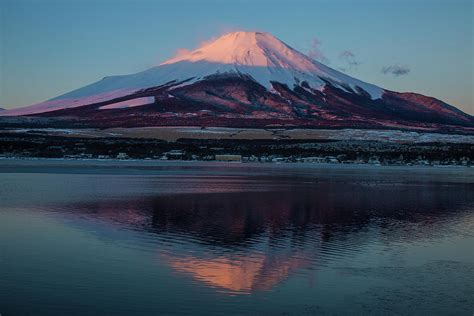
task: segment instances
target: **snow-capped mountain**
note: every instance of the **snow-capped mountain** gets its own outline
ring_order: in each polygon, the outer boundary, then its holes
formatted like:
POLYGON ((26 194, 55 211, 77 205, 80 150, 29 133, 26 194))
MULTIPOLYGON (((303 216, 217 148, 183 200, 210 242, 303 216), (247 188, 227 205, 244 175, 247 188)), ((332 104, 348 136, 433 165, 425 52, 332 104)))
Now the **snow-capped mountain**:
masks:
POLYGON ((153 68, 135 74, 107 77, 97 82, 47 101, 27 107, 4 111, 0 115, 76 116, 99 121, 114 121, 116 125, 187 125, 191 121, 195 124, 238 125, 301 124, 310 126, 351 124, 356 125, 427 124, 448 124, 472 126, 474 121, 472 117, 441 101, 416 94, 392 92, 354 78, 324 65, 295 50, 270 34, 259 32, 232 32, 193 50, 183 52, 153 68), (258 123, 247 121, 252 120, 258 119, 258 123))

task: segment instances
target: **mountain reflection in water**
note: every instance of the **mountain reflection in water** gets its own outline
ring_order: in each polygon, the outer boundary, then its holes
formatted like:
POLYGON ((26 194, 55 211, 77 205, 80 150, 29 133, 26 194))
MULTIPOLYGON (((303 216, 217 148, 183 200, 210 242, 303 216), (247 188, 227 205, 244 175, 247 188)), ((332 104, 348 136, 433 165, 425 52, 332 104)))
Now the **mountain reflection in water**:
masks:
POLYGON ((413 242, 447 234, 456 224, 469 218, 470 214, 466 205, 472 205, 474 198, 472 185, 462 184, 455 185, 423 184, 397 185, 324 181, 320 182, 284 186, 270 191, 217 193, 193 193, 151 196, 138 199, 101 200, 68 204, 68 208, 79 211, 92 220, 123 226, 134 231, 151 233, 156 239, 157 260, 173 268, 177 273, 181 273, 220 291, 232 294, 247 294, 253 291, 268 290, 298 271, 304 269, 312 270, 355 252, 373 242, 380 242, 384 245, 409 240, 413 242))
POLYGON ((7 315, 126 315, 173 314, 226 315, 285 314, 294 315, 335 314, 420 315, 469 314, 473 311, 474 279, 474 188, 472 168, 424 168, 305 165, 130 162, 18 161, 4 160, 0 165, 0 313, 7 315))

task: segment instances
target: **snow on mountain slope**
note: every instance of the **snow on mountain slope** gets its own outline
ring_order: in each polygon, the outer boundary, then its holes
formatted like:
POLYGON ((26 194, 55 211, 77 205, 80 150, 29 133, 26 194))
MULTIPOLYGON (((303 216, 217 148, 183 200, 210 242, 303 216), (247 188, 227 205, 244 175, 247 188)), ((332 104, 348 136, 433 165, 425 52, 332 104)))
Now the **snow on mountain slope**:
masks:
POLYGON ((295 86, 305 81, 313 89, 322 90, 328 80, 332 84, 346 91, 353 93, 359 87, 368 92, 372 99, 381 98, 384 90, 374 85, 366 83, 339 72, 311 59, 290 47, 270 34, 258 32, 234 32, 225 35, 192 51, 182 54, 170 59, 155 67, 135 74, 107 77, 97 82, 44 102, 27 107, 3 111, 0 115, 25 115, 76 107, 111 100, 132 94, 142 89, 164 85, 171 82, 183 85, 188 85, 214 75, 233 74, 248 76, 269 90, 273 91, 271 82, 275 81, 286 85, 291 89, 295 86))
POLYGON ((234 72, 248 74, 258 82, 267 88, 271 88, 270 80, 286 84, 290 88, 303 81, 307 81, 312 88, 319 89, 326 84, 321 78, 332 81, 344 88, 344 83, 353 88, 359 86, 365 90, 375 99, 381 97, 383 90, 377 86, 363 82, 328 67, 310 58, 287 45, 269 33, 257 32, 234 32, 225 35, 210 43, 187 53, 178 55, 160 65, 169 65, 182 62, 193 63, 206 62, 211 65, 217 64, 225 67, 210 70, 209 72, 234 72))
MULTIPOLYGON (((1 115, 16 116, 34 114, 53 111, 68 108, 72 108, 81 106, 105 101, 128 95, 137 90, 135 89, 117 89, 119 90, 114 90, 96 94, 85 95, 82 97, 68 97, 62 98, 62 96, 43 102, 29 106, 5 111, 0 114, 1 115)), ((84 89, 83 87, 81 89, 73 91, 74 92, 84 89)), ((90 87, 88 86, 84 88, 90 87)))

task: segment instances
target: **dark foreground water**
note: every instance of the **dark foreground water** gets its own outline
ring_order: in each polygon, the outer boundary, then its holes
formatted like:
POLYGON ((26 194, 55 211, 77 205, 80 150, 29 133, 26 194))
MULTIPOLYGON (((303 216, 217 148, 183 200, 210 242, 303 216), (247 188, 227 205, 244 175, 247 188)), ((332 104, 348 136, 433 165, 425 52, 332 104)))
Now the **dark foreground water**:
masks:
POLYGON ((222 314, 303 315, 307 314, 368 315, 471 315, 474 311, 474 172, 468 168, 422 168, 306 165, 267 165, 194 163, 21 161, 3 160, 0 164, 0 315, 119 315, 182 314, 203 315, 222 314))

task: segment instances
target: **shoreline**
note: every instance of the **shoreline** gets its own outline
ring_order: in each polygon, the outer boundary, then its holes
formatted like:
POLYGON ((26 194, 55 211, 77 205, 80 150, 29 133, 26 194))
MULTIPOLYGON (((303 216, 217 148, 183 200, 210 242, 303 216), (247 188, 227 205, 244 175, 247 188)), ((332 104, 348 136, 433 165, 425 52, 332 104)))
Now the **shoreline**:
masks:
POLYGON ((176 165, 185 164, 230 165, 228 166, 236 165, 263 166, 275 166, 279 165, 286 166, 312 166, 335 167, 348 167, 352 166, 357 167, 405 168, 421 168, 432 169, 463 168, 472 169, 473 165, 465 165, 453 164, 443 165, 421 164, 392 164, 370 163, 359 162, 355 163, 333 162, 335 163, 321 162, 304 162, 300 161, 296 162, 282 161, 275 162, 269 161, 262 162, 254 161, 229 161, 207 160, 173 160, 151 159, 122 159, 108 158, 104 159, 94 158, 56 158, 34 157, 0 157, 0 168, 3 162, 69 162, 74 164, 87 163, 97 163, 101 165, 112 164, 129 164, 130 166, 147 164, 148 165, 176 165))

